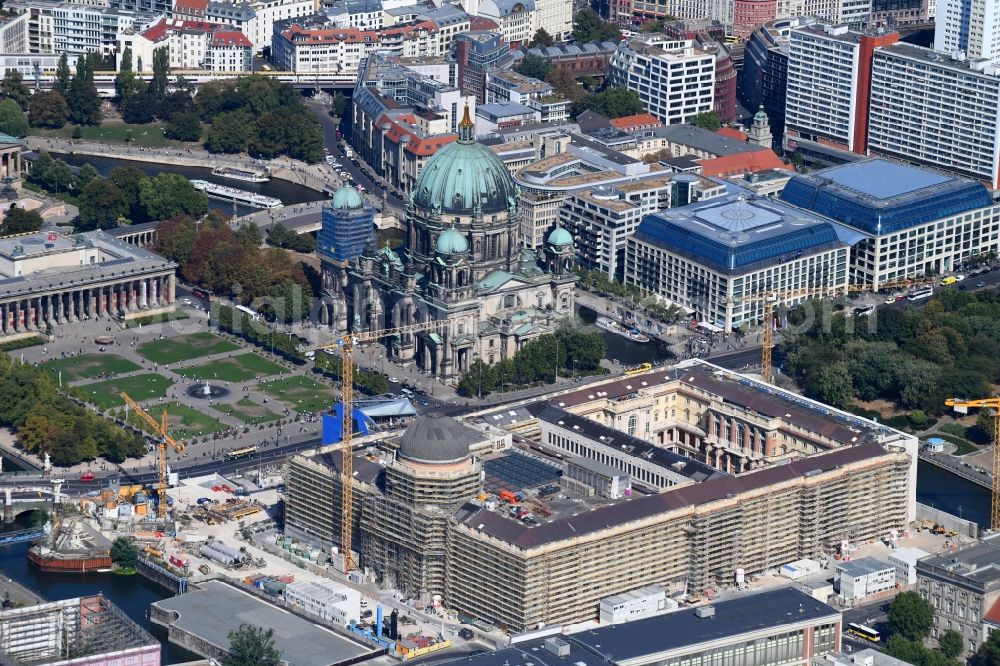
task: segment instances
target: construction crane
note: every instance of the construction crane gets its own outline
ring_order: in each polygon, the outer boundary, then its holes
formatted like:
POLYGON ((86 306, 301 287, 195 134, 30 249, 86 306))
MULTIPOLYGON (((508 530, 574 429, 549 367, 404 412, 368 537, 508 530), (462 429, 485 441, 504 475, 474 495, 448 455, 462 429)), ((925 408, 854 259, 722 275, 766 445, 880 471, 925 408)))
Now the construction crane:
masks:
POLYGON ((990 528, 995 531, 1000 530, 1000 397, 970 400, 962 400, 951 398, 945 400, 945 405, 950 407, 963 409, 970 408, 990 408, 994 410, 993 417, 993 431, 992 442, 993 446, 992 465, 991 521, 990 528))
POLYGON ((341 546, 343 557, 343 570, 345 574, 350 572, 355 566, 351 555, 352 541, 353 506, 353 452, 351 443, 354 432, 353 413, 354 398, 353 393, 353 353, 355 345, 385 338, 435 329, 448 322, 442 320, 431 320, 405 326, 357 333, 349 333, 330 343, 311 348, 315 351, 340 347, 342 352, 341 390, 342 394, 342 485, 341 546))
POLYGON ((130 408, 152 428, 153 432, 160 437, 158 449, 158 481, 157 492, 159 500, 158 505, 158 515, 161 519, 166 517, 168 501, 167 492, 167 449, 168 445, 178 453, 183 453, 187 447, 184 443, 175 441, 168 433, 168 419, 167 412, 163 411, 162 418, 159 422, 142 408, 138 403, 125 393, 121 391, 120 396, 126 404, 130 408))
MULTIPOLYGON (((768 383, 773 383, 772 355, 773 339, 773 307, 782 300, 844 295, 851 293, 876 290, 872 284, 849 284, 843 286, 819 288, 807 288, 787 291, 767 290, 736 299, 737 304, 748 302, 763 302, 763 317, 761 371, 763 380, 768 383)), ((926 285, 935 282, 934 277, 924 279, 907 279, 880 283, 877 287, 878 290, 926 285)))

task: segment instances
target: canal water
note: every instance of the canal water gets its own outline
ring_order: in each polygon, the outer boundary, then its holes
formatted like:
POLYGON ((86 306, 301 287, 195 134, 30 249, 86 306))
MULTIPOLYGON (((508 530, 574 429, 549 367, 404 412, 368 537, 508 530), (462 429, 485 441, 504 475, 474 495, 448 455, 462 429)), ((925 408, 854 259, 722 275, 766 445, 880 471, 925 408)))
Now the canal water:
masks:
MULTIPOLYGON (((647 343, 638 343, 604 329, 597 328, 605 339, 607 346, 607 358, 621 363, 627 366, 645 362, 656 363, 669 362, 675 358, 668 344, 654 338, 647 343)), ((580 307, 577 314, 585 324, 593 324, 599 315, 593 310, 586 307, 580 307)))
POLYGON ((924 461, 918 461, 917 501, 968 520, 973 520, 983 527, 988 527, 990 520, 990 490, 924 461))
MULTIPOLYGON (((38 593, 47 600, 57 600, 101 593, 120 608, 131 618, 160 640, 162 647, 162 661, 164 665, 196 660, 198 656, 167 643, 165 631, 151 625, 147 618, 147 612, 151 603, 173 595, 139 575, 121 576, 109 573, 65 574, 52 574, 42 573, 27 560, 26 554, 30 544, 0 545, 0 572, 24 586, 38 593)), ((25 526, 14 524, 9 529, 21 529, 25 526)))
MULTIPOLYGON (((151 176, 165 172, 178 174, 190 179, 199 179, 280 199, 286 206, 320 200, 325 198, 323 194, 307 187, 279 179, 272 179, 263 183, 253 183, 212 176, 210 168, 193 167, 169 164, 133 161, 100 156, 92 156, 52 153, 72 166, 81 166, 87 162, 95 167, 102 176, 107 176, 113 168, 132 166, 151 176)), ((232 209, 232 203, 209 197, 209 209, 218 208, 230 216, 232 209)), ((254 212, 259 209, 237 204, 237 211, 240 216, 254 212)))

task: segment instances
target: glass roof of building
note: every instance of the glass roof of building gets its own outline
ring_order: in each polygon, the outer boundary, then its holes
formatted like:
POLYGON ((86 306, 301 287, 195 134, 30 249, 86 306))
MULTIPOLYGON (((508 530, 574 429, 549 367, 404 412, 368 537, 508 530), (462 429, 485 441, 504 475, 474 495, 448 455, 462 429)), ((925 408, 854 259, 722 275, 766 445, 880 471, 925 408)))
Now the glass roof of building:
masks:
POLYGON ((836 247, 847 247, 856 234, 847 233, 834 222, 773 199, 760 199, 729 195, 645 216, 635 232, 636 239, 668 250, 724 272, 745 272, 763 265, 781 263, 801 256, 836 247))
POLYGON ((781 200, 848 225, 873 235, 885 234, 992 205, 994 200, 986 187, 975 181, 880 159, 869 159, 796 176, 791 179, 780 195, 781 200))

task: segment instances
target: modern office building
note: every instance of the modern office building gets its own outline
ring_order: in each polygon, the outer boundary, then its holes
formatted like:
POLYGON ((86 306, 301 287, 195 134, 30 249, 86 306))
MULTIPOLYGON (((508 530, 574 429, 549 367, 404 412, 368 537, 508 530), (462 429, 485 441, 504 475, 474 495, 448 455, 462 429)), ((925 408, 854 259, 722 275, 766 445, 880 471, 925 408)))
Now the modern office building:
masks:
POLYGON ((571 192, 559 211, 560 224, 574 236, 578 264, 583 268, 603 271, 612 279, 624 281, 626 244, 645 215, 722 194, 725 189, 706 178, 687 174, 676 174, 635 180, 621 184, 600 186, 571 192))
MULTIPOLYGON (((354 465, 355 537, 362 565, 372 567, 378 578, 416 598, 431 599, 439 593, 444 607, 515 632, 534 627, 594 619, 604 598, 652 584, 693 593, 733 585, 740 568, 748 575, 805 557, 817 557, 840 546, 846 532, 856 542, 874 538, 910 521, 915 511, 916 438, 725 371, 699 360, 637 376, 615 379, 520 406, 483 413, 464 424, 415 421, 399 439, 357 454, 354 465), (588 459, 612 469, 631 491, 614 500, 604 467, 588 467, 597 474, 560 478, 558 456, 588 459), (518 451, 495 451, 494 445, 475 446, 489 428, 502 428, 527 441, 518 451)), ((290 459, 285 521, 289 532, 329 547, 339 542, 340 451, 328 449, 290 459)), ((817 603, 795 592, 796 621, 817 603)), ((617 653, 624 663, 645 663, 646 655, 617 653)), ((661 635, 688 636, 688 631, 661 629, 661 635)))
POLYGON ((988 0, 938 0, 936 8, 934 38, 933 45, 935 50, 949 54, 961 54, 970 59, 982 59, 993 61, 1000 59, 1000 9, 995 2, 988 0))
POLYGON ((645 109, 666 124, 683 123, 700 113, 714 110, 716 53, 690 40, 670 40, 664 35, 640 35, 621 43, 611 59, 608 75, 613 85, 624 86, 638 93, 645 109))
POLYGON ((976 181, 881 159, 868 159, 793 177, 780 194, 781 201, 848 227, 861 236, 852 239, 849 265, 850 283, 877 285, 915 277, 952 271, 970 258, 1000 251, 1000 207, 988 189, 976 181))
POLYGON ((935 608, 935 624, 931 631, 931 637, 935 639, 949 629, 955 630, 962 634, 968 652, 975 652, 986 637, 984 625, 989 614, 996 618, 997 605, 1000 600, 1000 542, 995 538, 989 538, 968 547, 933 555, 916 562, 917 592, 935 608))
POLYGON ((457 84, 465 94, 475 96, 477 105, 486 103, 487 78, 489 73, 504 70, 511 63, 510 46, 499 32, 470 31, 454 37, 454 55, 458 64, 457 77, 457 84))
POLYGON ((48 231, 11 236, 0 239, 0 329, 5 336, 46 330, 87 318, 110 316, 127 319, 174 309, 176 265, 153 253, 129 244, 101 231, 71 235, 48 231))
MULTIPOLYGON (((658 295, 672 303, 692 311, 697 320, 707 322, 728 332, 741 327, 757 325, 763 318, 765 304, 760 296, 770 290, 792 291, 823 290, 830 294, 844 293, 849 282, 850 246, 861 237, 859 233, 807 210, 769 199, 748 199, 740 195, 729 195, 646 216, 627 243, 625 262, 625 282, 658 295)), ((785 302, 790 306, 807 299, 804 295, 785 302)))

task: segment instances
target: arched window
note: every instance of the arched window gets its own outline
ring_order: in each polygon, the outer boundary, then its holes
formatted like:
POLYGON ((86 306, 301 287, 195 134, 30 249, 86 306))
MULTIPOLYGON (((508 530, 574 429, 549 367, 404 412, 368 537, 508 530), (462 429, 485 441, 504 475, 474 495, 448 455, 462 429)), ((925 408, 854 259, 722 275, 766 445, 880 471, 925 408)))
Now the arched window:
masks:
POLYGON ((628 423, 628 433, 630 436, 634 436, 636 431, 636 426, 637 420, 635 414, 629 416, 628 423))

